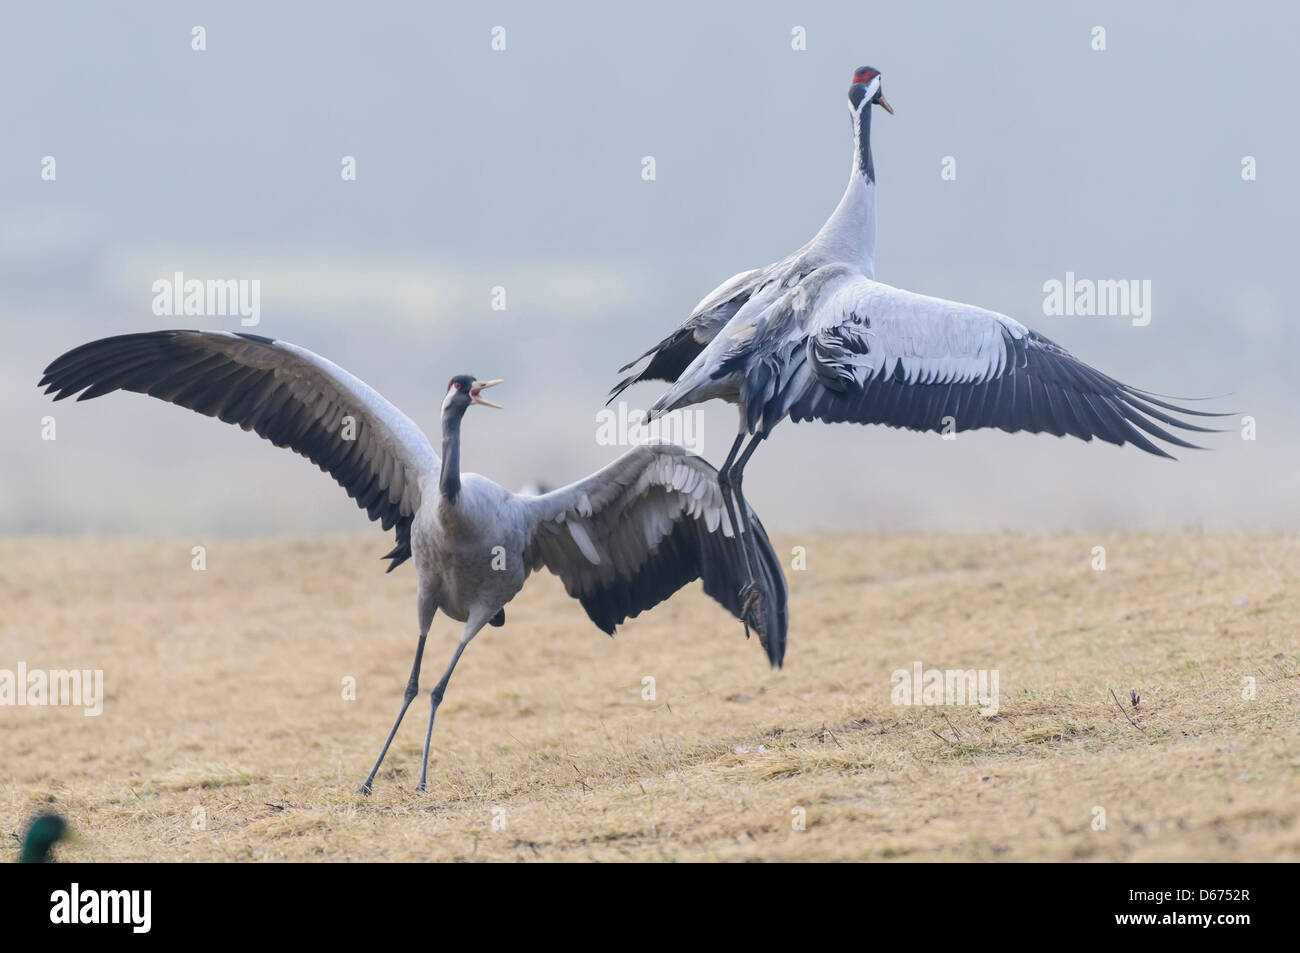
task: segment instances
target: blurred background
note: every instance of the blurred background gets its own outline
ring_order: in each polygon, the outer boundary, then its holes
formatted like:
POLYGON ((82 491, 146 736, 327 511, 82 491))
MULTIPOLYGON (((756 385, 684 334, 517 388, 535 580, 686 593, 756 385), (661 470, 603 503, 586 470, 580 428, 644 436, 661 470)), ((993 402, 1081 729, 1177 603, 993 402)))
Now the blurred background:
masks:
MULTIPOLYGON (((465 427, 464 464, 514 489, 536 480, 555 486, 586 475, 621 451, 596 442, 597 415, 621 365, 661 339, 722 279, 793 252, 819 228, 845 188, 851 143, 845 95, 855 66, 877 66, 897 116, 877 112, 872 131, 879 188, 878 280, 1003 311, 1043 332, 1109 374, 1162 394, 1221 397, 1213 406, 1256 417, 1257 440, 1241 440, 1239 418, 1175 463, 1098 443, 975 431, 953 441, 877 428, 783 425, 747 473, 746 494, 772 529, 1050 530, 1099 528, 1291 529, 1300 522, 1295 326, 1285 302, 1296 267, 1299 9, 1291 4, 1131 3, 661 3, 624 10, 592 4, 258 3, 6 4, 0 33, 3 139, 0 172, 0 532, 254 535, 360 529, 367 521, 324 473, 234 428, 134 394, 55 406, 34 387, 44 365, 67 349, 97 336, 167 327, 240 328, 238 317, 155 317, 152 282, 173 276, 260 280, 261 324, 247 329, 317 350, 372 384, 438 439, 438 409, 448 378, 460 372, 507 379, 495 395, 508 411, 475 413, 465 427), (1043 283, 1069 272, 1088 279, 1150 279, 1153 319, 1143 328, 1122 317, 1044 317, 1043 283), (54 415, 58 439, 41 440, 41 417, 54 415), (1242 157, 1256 157, 1257 181, 1242 181, 1242 157), (341 179, 342 157, 356 157, 356 181, 341 179), (56 180, 41 180, 44 156, 56 158, 56 180), (956 180, 940 177, 944 156, 956 158, 956 180), (204 27, 206 50, 192 50, 193 27, 204 27), (1093 50, 1093 27, 1105 27, 1106 50, 1093 50), (506 310, 491 308, 496 286, 506 288, 506 310), (807 50, 791 49, 794 28, 804 28, 807 50), (656 179, 642 179, 644 156, 654 156, 656 179), (495 26, 504 27, 505 50, 491 48, 495 26)), ((720 464, 735 430, 734 408, 714 403, 704 417, 705 456, 720 464)), ((642 408, 662 391, 644 383, 625 395, 642 408)))

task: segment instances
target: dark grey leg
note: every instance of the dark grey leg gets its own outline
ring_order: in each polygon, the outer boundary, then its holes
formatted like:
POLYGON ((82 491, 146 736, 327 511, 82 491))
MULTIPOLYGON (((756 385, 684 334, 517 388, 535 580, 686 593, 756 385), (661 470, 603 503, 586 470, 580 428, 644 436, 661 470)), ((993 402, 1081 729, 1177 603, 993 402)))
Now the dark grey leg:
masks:
POLYGON ((437 710, 442 700, 450 678, 459 659, 465 648, 486 623, 495 615, 497 610, 472 615, 467 622, 460 641, 450 662, 442 677, 431 692, 431 708, 423 752, 421 775, 416 790, 421 792, 426 790, 427 774, 432 732, 437 710))
POLYGON ((758 433, 750 442, 732 468, 731 481, 733 483, 744 531, 744 540, 743 547, 751 551, 752 557, 746 557, 746 565, 749 572, 749 580, 742 592, 742 613, 748 628, 750 612, 760 606, 764 594, 757 584, 751 567, 761 565, 757 544, 752 529, 750 510, 743 494, 743 469, 759 444, 765 437, 765 433, 758 433))
POLYGON ((419 601, 420 634, 412 668, 405 691, 402 705, 380 753, 367 778, 357 791, 359 795, 366 796, 371 793, 373 782, 409 706, 418 693, 420 668, 426 637, 436 610, 435 606, 421 595, 419 601))
POLYGON ((726 459, 718 473, 718 481, 729 521, 735 535, 737 544, 740 548, 746 571, 747 585, 752 585, 754 577, 748 551, 741 538, 742 524, 738 521, 734 496, 735 490, 732 479, 732 467, 738 452, 747 434, 743 430, 737 436, 726 459))

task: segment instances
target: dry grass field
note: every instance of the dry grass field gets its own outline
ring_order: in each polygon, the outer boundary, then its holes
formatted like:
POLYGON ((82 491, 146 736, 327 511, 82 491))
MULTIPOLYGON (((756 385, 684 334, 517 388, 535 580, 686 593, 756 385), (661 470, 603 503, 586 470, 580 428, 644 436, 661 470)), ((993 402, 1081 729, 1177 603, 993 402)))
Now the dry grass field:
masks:
POLYGON ((354 796, 399 705, 416 637, 412 569, 382 574, 383 537, 208 543, 206 572, 191 570, 191 541, 11 540, 0 542, 0 668, 102 668, 107 702, 97 718, 72 708, 0 708, 0 831, 8 860, 27 816, 46 808, 66 814, 80 836, 59 857, 95 861, 150 860, 652 860, 1279 860, 1300 858, 1300 618, 1295 591, 1300 551, 1293 537, 1203 535, 779 537, 778 550, 806 547, 807 571, 790 571, 792 625, 785 670, 769 671, 758 644, 694 586, 606 638, 548 574, 532 580, 500 629, 487 629, 466 652, 437 719, 429 792, 414 793, 430 688, 451 652, 460 626, 440 616, 431 631, 421 698, 412 707, 369 800, 354 796), (891 704, 891 673, 920 661, 926 668, 998 670, 1001 709, 990 718, 969 707, 902 707, 891 704), (1092 547, 1106 547, 1106 570, 1092 570, 1092 547), (644 677, 654 677, 655 699, 643 700, 644 677), (355 678, 355 700, 344 699, 346 678, 355 678))

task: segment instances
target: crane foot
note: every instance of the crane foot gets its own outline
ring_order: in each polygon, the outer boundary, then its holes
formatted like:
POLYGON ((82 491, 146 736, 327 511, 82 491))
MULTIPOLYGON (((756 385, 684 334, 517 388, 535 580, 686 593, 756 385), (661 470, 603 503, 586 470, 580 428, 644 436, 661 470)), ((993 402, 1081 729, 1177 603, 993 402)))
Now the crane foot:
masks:
POLYGON ((751 626, 758 631, 762 632, 762 607, 763 593, 756 583, 746 583, 739 593, 742 603, 740 616, 746 632, 746 637, 749 638, 749 630, 751 626))

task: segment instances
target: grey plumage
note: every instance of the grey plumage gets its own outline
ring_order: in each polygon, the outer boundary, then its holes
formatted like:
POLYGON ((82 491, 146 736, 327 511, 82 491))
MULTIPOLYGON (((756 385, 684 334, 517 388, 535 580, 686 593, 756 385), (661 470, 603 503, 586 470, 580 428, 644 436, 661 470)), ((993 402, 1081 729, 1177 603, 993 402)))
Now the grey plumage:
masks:
MULTIPOLYGON (((368 792, 398 725, 416 692, 425 638, 437 610, 466 625, 455 654, 432 694, 422 787, 434 717, 460 653, 484 625, 504 623, 504 606, 521 590, 529 574, 543 567, 557 574, 600 630, 613 634, 617 625, 666 599, 698 577, 706 592, 739 618, 744 613, 739 591, 747 576, 735 546, 724 542, 736 534, 723 504, 715 469, 675 444, 639 445, 585 480, 539 496, 515 495, 479 474, 460 472, 460 426, 465 411, 474 403, 491 405, 479 392, 492 384, 466 376, 451 379, 443 406, 441 459, 417 426, 369 386, 311 351, 265 337, 224 332, 170 330, 106 338, 75 348, 52 362, 39 383, 56 399, 96 397, 120 389, 144 393, 241 426, 307 457, 335 478, 371 517, 398 534, 390 569, 412 557, 418 580, 419 641, 402 708, 363 790, 368 792)), ((783 661, 787 629, 786 586, 780 563, 756 515, 747 511, 764 586, 776 596, 750 616, 772 665, 783 661)))

